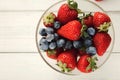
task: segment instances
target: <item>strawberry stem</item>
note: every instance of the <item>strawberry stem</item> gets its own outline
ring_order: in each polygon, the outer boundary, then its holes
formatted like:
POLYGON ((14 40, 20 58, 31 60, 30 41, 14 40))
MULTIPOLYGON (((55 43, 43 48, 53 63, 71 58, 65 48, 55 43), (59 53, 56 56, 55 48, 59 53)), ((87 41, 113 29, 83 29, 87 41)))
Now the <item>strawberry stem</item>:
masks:
POLYGON ((49 56, 52 55, 56 54, 56 51, 54 50, 48 50, 48 54, 49 56))
POLYGON ((74 9, 77 10, 78 14, 83 13, 79 8, 78 10, 78 3, 73 0, 67 0, 68 4, 70 9, 74 9))
POLYGON ((98 27, 99 32, 107 32, 109 27, 110 27, 111 23, 109 22, 104 22, 103 24, 98 27))
POLYGON ((61 71, 64 72, 70 72, 71 70, 72 69, 68 68, 66 63, 62 63, 61 61, 58 61, 56 65, 60 68, 61 68, 61 71))
POLYGON ((90 70, 91 68, 93 72, 95 69, 96 71, 97 67, 96 61, 98 61, 97 57, 92 58, 94 57, 91 57, 87 58, 87 59, 89 63, 89 64, 86 69, 86 71, 90 70))

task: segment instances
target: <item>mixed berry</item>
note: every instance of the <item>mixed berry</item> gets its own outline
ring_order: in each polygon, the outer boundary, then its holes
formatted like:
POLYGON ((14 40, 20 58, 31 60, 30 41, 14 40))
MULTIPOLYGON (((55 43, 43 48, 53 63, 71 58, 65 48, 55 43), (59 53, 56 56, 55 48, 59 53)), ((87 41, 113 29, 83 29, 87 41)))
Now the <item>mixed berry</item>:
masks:
POLYGON ((62 4, 59 9, 57 15, 52 12, 49 13, 44 16, 43 20, 44 28, 39 29, 39 33, 42 37, 39 42, 39 48, 44 51, 45 51, 48 57, 54 60, 56 60, 57 65, 61 68, 61 71, 66 72, 72 71, 73 70, 77 67, 78 70, 85 73, 88 73, 95 70, 97 68, 97 64, 96 63, 98 59, 95 57, 93 56, 97 55, 101 57, 103 56, 109 46, 111 42, 111 38, 109 34, 108 33, 108 28, 110 27, 111 21, 108 15, 104 13, 100 12, 91 13, 85 13, 78 9, 78 3, 73 0, 68 0, 68 3, 62 4))

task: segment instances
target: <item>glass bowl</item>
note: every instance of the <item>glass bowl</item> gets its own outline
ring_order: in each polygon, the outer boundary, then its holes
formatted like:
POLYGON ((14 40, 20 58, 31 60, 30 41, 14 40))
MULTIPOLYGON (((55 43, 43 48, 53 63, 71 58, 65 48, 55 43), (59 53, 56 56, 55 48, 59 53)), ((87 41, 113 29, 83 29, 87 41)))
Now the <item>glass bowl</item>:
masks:
MULTIPOLYGON (((60 69, 56 64, 56 60, 53 60, 47 57, 46 53, 44 51, 40 50, 39 45, 39 40, 41 39, 41 35, 40 37, 39 32, 40 28, 43 28, 44 24, 43 26, 43 17, 46 13, 50 12, 54 12, 56 15, 59 8, 62 4, 67 3, 67 2, 66 0, 62 0, 62 1, 56 3, 49 7, 44 13, 41 17, 38 23, 36 30, 36 37, 35 35, 36 39, 36 43, 38 51, 40 55, 46 64, 52 68, 54 70, 61 73, 71 75, 79 75, 83 73, 81 72, 76 69, 70 72, 64 73, 60 70, 60 69)), ((103 8, 102 8, 95 3, 91 1, 87 0, 75 0, 78 4, 78 8, 79 8, 84 12, 88 13, 91 12, 93 13, 97 11, 106 13, 103 8)), ((111 43, 107 50, 102 57, 101 57, 97 55, 96 55, 98 59, 97 64, 98 68, 96 69, 99 69, 107 60, 112 52, 113 47, 114 43, 114 38, 115 40, 114 35, 114 29, 112 24, 110 28, 109 27, 109 31, 108 33, 110 34, 111 38, 112 38, 111 43)))

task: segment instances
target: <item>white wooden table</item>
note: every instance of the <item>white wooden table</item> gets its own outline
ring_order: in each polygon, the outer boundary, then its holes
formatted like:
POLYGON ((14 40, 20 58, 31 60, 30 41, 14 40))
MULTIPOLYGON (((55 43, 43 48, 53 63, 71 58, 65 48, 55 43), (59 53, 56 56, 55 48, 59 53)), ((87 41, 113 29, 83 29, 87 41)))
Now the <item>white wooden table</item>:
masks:
MULTIPOLYGON (((47 8, 51 5, 60 0, 0 0, 0 80, 120 80, 120 32, 120 0, 105 0, 102 2, 95 2, 102 7, 107 11, 113 22, 113 23, 115 30, 115 43, 114 48, 112 52, 112 54, 106 63, 99 69, 93 73, 89 74, 84 74, 82 77, 81 75, 77 76, 70 76, 61 74, 51 69, 42 59, 37 51, 37 49, 35 43, 35 31, 38 21, 40 17, 47 8)), ((95 0, 91 0, 93 1, 95 0)))

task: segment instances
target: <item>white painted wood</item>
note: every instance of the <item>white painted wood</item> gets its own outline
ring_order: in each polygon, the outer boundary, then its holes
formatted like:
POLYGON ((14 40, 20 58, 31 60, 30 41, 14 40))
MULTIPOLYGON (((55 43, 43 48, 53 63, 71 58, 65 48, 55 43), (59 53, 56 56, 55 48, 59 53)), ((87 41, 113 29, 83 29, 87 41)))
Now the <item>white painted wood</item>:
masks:
POLYGON ((31 0, 0 0, 0 10, 4 10, 2 11, 7 10, 45 10, 46 9, 53 4, 61 0, 50 0, 52 1, 44 0, 33 0, 35 1, 31 0))
POLYGON ((53 4, 61 0, 14 0, 0 0, 0 52, 4 52, 5 53, 0 53, 0 80, 49 80, 47 79, 52 80, 120 80, 119 73, 120 75, 120 64, 117 62, 120 61, 120 38, 119 36, 120 32, 120 23, 120 0, 105 0, 101 2, 96 2, 93 0, 91 0, 99 5, 107 11, 113 11, 108 13, 111 18, 112 19, 115 30, 115 45, 113 51, 114 52, 119 52, 119 53, 112 53, 112 54, 106 63, 99 69, 93 73, 89 74, 85 74, 77 76, 70 76, 61 74, 53 70, 45 63, 37 52, 37 50, 35 42, 35 32, 38 21, 41 16, 46 9, 53 4), (22 53, 25 52, 27 53, 22 53), (36 53, 31 53, 34 52, 36 53))
MULTIPOLYGON (((39 19, 43 13, 44 12, 1 12, 0 15, 0 52, 22 52, 20 51, 25 52, 34 52, 32 51, 36 52, 37 51, 35 41, 35 33, 37 24, 39 20, 39 19)), ((119 35, 120 26, 119 28, 120 18, 120 13, 118 12, 110 12, 108 13, 111 18, 112 19, 115 31, 115 43, 114 47, 113 52, 120 52, 120 46, 119 48, 120 43, 120 39, 118 33, 119 35)))
MULTIPOLYGON (((35 1, 29 0, 0 0, 0 11, 9 11, 7 10, 12 11, 17 11, 22 10, 20 11, 29 10, 34 10, 32 11, 37 10, 45 10, 50 6, 55 3, 59 1, 62 1, 60 0, 49 0, 51 1, 47 0, 33 0, 35 1)), ((96 2, 96 3, 105 9, 105 10, 110 11, 116 11, 120 10, 120 0, 104 0, 101 2, 96 2), (112 5, 113 4, 115 5, 112 5)), ((95 2, 96 1, 94 0, 90 0, 93 1, 95 2)))
POLYGON ((52 80, 120 80, 119 73, 120 75, 120 64, 117 62, 120 61, 120 54, 112 54, 106 63, 100 68, 94 72, 89 74, 84 74, 76 76, 64 75, 55 71, 48 66, 42 59, 38 53, 32 53, 28 54, 24 53, 20 54, 16 53, 7 54, 1 53, 0 56, 0 80, 49 80, 47 79, 52 80))
POLYGON ((109 11, 120 11, 120 0, 105 0, 98 2, 94 0, 90 0, 94 2, 103 8, 104 10, 109 11))

